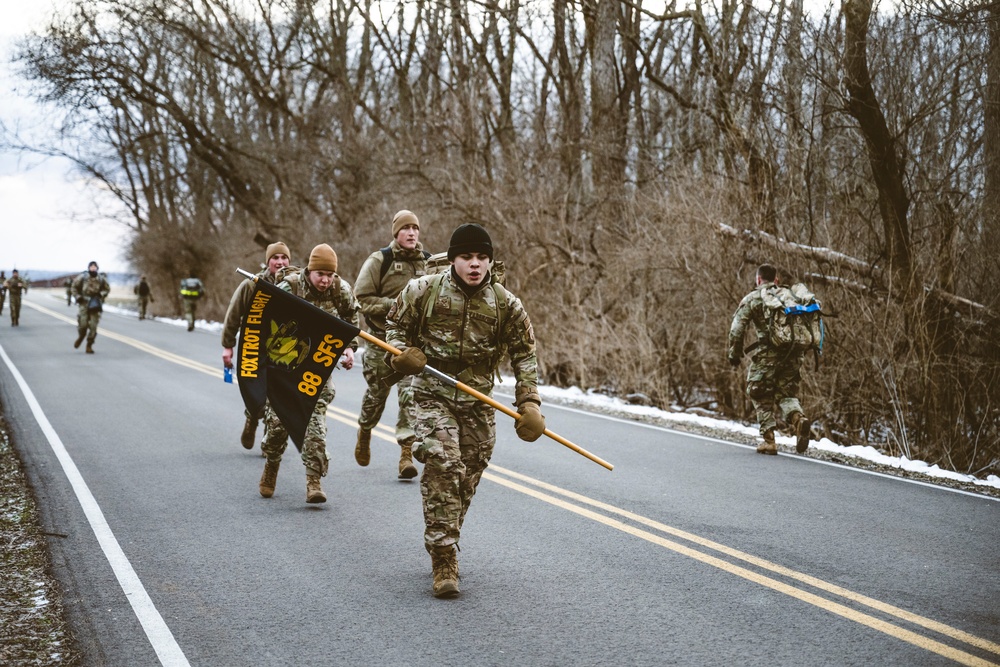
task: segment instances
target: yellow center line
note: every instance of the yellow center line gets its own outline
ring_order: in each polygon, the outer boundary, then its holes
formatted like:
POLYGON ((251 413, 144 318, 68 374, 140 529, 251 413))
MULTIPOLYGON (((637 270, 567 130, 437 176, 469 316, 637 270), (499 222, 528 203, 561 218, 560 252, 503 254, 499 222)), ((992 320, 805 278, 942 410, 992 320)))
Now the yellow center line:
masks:
MULTIPOLYGON (((998 665, 882 620, 691 548, 512 481, 493 473, 497 473, 593 507, 726 555, 834 595, 871 608, 986 651, 1000 655, 1000 644, 993 642, 858 593, 699 536, 492 464, 483 477, 508 488, 619 530, 813 605, 964 665, 998 667, 998 665)), ((130 337, 103 329, 102 335, 168 361, 216 377, 223 376, 220 369, 185 358, 130 337)), ((358 415, 331 405, 327 411, 327 417, 356 428, 358 415)), ((25 305, 75 326, 77 320, 25 300, 25 305)), ((395 442, 394 429, 379 423, 372 434, 386 441, 395 442)))
POLYGON ((911 631, 829 600, 721 559, 704 553, 612 518, 581 507, 486 471, 483 477, 511 489, 647 541, 675 552, 815 606, 847 619, 866 626, 925 650, 935 653, 964 665, 984 667, 996 664, 911 631))
POLYGON ((495 465, 491 465, 488 469, 579 502, 628 519, 656 530, 688 541, 746 562, 758 567, 801 582, 813 587, 869 607, 981 649, 1000 655, 1000 644, 970 634, 942 623, 909 612, 900 608, 863 595, 721 544, 633 513, 495 465))

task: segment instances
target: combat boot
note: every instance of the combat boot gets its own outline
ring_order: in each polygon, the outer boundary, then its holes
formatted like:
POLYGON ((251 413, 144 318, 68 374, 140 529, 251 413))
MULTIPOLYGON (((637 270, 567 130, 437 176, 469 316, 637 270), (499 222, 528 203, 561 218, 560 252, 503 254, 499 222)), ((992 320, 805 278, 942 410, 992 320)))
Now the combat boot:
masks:
POLYGON ((797 439, 796 442, 796 452, 802 454, 808 449, 810 439, 812 422, 808 419, 800 412, 796 412, 792 418, 792 427, 797 439))
POLYGON ((359 466, 365 467, 369 465, 370 461, 370 451, 371 431, 359 426, 355 451, 355 458, 359 466))
POLYGON ((307 474, 307 493, 306 502, 311 504, 324 503, 327 501, 327 497, 321 487, 321 479, 319 475, 307 474))
POLYGON ((409 439, 400 443, 401 451, 401 456, 399 461, 398 474, 398 478, 406 480, 412 479, 417 476, 418 472, 412 461, 412 453, 411 449, 413 440, 409 439))
POLYGON ((94 354, 93 343, 89 341, 88 340, 85 351, 88 354, 94 354))
POLYGON ((777 455, 777 448, 774 436, 774 430, 772 429, 763 435, 764 441, 756 448, 756 452, 760 454, 771 455, 777 455))
POLYGON ((265 467, 259 485, 259 491, 261 496, 265 498, 272 498, 276 485, 276 478, 278 473, 280 462, 273 462, 266 460, 265 467))
POLYGON ((433 576, 433 595, 438 598, 450 598, 457 597, 460 593, 458 582, 459 577, 456 548, 452 546, 446 550, 431 553, 433 576))
POLYGON ((74 349, 78 349, 83 341, 86 335, 86 331, 78 334, 78 336, 73 345, 74 349))
POLYGON ((257 428, 259 420, 247 417, 240 439, 242 446, 246 449, 253 449, 255 441, 257 428))

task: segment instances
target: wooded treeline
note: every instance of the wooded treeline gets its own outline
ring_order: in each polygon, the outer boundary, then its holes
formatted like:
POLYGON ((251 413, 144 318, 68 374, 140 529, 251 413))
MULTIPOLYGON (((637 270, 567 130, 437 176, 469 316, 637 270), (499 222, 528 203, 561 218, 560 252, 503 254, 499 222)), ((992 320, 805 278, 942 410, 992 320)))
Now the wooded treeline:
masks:
POLYGON ((508 283, 532 313, 546 381, 648 395, 656 405, 711 410, 752 420, 742 378, 724 360, 729 319, 762 260, 790 268, 824 300, 829 335, 820 371, 807 369, 801 398, 826 435, 843 444, 866 442, 967 473, 1000 472, 1000 353, 995 336, 1000 290, 1000 2, 947 0, 874 7, 871 0, 847 0, 823 14, 805 12, 801 0, 644 3, 640 0, 357 0, 77 0, 73 9, 21 43, 17 60, 38 94, 61 110, 61 150, 118 197, 133 234, 130 260, 156 284, 174 285, 193 268, 211 292, 206 314, 219 318, 238 279, 233 269, 259 267, 265 243, 284 239, 299 264, 315 244, 328 241, 338 252, 342 275, 352 281, 366 255, 389 240, 391 215, 400 208, 414 209, 422 221, 422 239, 431 251, 443 250, 455 225, 471 220, 487 226, 508 269, 508 283))

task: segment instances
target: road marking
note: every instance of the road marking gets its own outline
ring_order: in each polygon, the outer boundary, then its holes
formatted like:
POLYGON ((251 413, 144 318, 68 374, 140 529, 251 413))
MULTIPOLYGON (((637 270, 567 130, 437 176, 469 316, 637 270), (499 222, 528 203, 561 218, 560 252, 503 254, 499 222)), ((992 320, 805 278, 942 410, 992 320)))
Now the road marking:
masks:
MULTIPOLYGON (((545 502, 614 528, 818 607, 964 665, 988 667, 998 665, 919 634, 715 557, 515 482, 499 475, 504 475, 630 520, 813 587, 989 652, 1000 654, 1000 645, 966 632, 771 562, 653 520, 492 464, 484 474, 484 478, 545 502)), ((220 370, 160 349, 135 339, 111 332, 104 332, 107 336, 153 355, 220 378, 220 370)), ((710 437, 676 431, 664 427, 581 411, 563 406, 553 406, 630 425, 657 429, 689 437, 726 444, 736 444, 710 437)), ((331 405, 327 411, 328 418, 353 426, 357 426, 357 415, 331 405)), ((372 435, 394 443, 394 429, 378 424, 372 435)), ((32 307, 73 324, 74 320, 40 306, 28 303, 32 307)), ((941 488, 931 484, 879 474, 883 477, 941 488)), ((975 497, 993 499, 987 496, 962 492, 975 497)))
MULTIPOLYGON (((875 617, 718 558, 585 508, 488 472, 492 469, 517 478, 532 479, 495 466, 489 466, 483 477, 508 488, 634 536, 807 603, 964 665, 980 667, 998 666, 991 662, 875 617)), ((799 580, 808 579, 819 584, 824 590, 839 589, 851 600, 867 599, 882 611, 897 609, 901 618, 914 622, 920 619, 937 631, 979 647, 997 652, 997 645, 964 632, 860 595, 779 566, 771 564, 775 568, 799 580)), ((669 527, 571 492, 559 489, 559 493, 646 523, 672 534, 681 534, 699 544, 708 545, 730 555, 743 553, 704 539, 669 527)), ((747 554, 742 554, 743 559, 755 564, 768 563, 747 554)), ((557 489, 542 482, 531 480, 542 488, 557 489)))
POLYGON ((100 545, 161 664, 167 667, 189 667, 189 663, 160 614, 154 605, 133 567, 121 548, 105 518, 101 509, 71 457, 43 411, 30 388, 1 345, 0 355, 16 381, 36 420, 62 467, 100 545))
MULTIPOLYGON (((960 630, 844 588, 699 536, 590 498, 502 467, 491 464, 484 476, 492 471, 570 499, 625 518, 629 520, 746 562, 758 567, 863 605, 973 646, 1000 655, 1000 644, 970 634, 960 630)), ((500 481, 491 476, 491 481, 500 481)))

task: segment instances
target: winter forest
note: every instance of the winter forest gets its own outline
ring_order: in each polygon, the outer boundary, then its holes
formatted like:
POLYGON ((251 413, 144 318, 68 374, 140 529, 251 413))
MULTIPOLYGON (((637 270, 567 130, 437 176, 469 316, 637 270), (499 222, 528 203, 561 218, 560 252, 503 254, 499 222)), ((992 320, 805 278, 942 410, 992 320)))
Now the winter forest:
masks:
POLYGON ((418 214, 425 248, 441 252, 457 224, 477 221, 491 232, 511 290, 521 297, 533 320, 544 382, 646 396, 654 405, 754 420, 740 370, 727 365, 726 343, 730 320, 762 261, 787 268, 816 293, 824 305, 827 337, 821 359, 806 358, 801 397, 820 434, 842 444, 865 444, 969 474, 1000 474, 1000 28, 999 0, 847 0, 819 10, 798 0, 381 0, 76 0, 44 30, 20 41, 15 64, 36 95, 57 111, 60 143, 24 149, 65 155, 120 201, 119 218, 131 228, 130 261, 155 284, 176 284, 193 269, 209 288, 206 316, 221 320, 241 268, 258 270, 266 243, 283 239, 299 265, 321 241, 336 248, 342 276, 352 283, 366 255, 389 242, 391 216, 404 207, 418 214))

